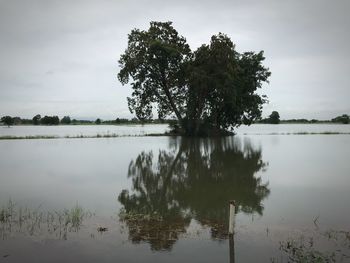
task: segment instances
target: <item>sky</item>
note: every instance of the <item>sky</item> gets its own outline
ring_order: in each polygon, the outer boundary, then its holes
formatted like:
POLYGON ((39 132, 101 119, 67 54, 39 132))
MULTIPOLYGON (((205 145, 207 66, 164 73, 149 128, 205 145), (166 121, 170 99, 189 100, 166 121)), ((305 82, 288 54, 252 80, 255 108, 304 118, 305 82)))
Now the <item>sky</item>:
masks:
POLYGON ((156 0, 0 0, 0 116, 8 115, 30 118, 37 114, 46 115, 70 116, 74 118, 101 119, 130 118, 134 116, 128 110, 126 97, 131 95, 130 85, 122 86, 116 77, 119 70, 118 59, 127 47, 127 36, 133 28, 147 30, 151 21, 172 21, 176 30, 186 38, 192 50, 209 41, 211 36, 220 32, 227 34, 235 44, 238 52, 263 50, 266 57, 264 64, 272 73, 269 84, 264 85, 259 93, 267 95, 270 102, 264 107, 263 116, 267 116, 274 110, 278 111, 282 119, 299 118, 329 119, 344 113, 350 114, 350 51, 349 47, 350 33, 350 1, 346 0, 210 0, 178 0, 174 1, 156 0))

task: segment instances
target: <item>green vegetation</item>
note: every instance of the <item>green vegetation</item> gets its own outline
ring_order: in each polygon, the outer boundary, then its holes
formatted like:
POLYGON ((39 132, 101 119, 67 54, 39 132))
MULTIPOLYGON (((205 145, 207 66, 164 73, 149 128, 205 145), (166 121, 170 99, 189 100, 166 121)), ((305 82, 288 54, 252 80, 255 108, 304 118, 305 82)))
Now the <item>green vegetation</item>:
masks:
POLYGON ((280 122, 280 116, 278 112, 277 111, 273 111, 269 117, 258 121, 258 123, 275 124, 279 124, 280 122))
POLYGON ((312 120, 304 119, 289 119, 285 120, 281 120, 280 123, 287 124, 306 124, 323 123, 330 123, 330 120, 324 120, 310 119, 312 120))
POLYGON ((242 124, 251 124, 261 116, 262 105, 266 102, 266 97, 257 94, 256 90, 262 87, 263 83, 268 81, 270 74, 269 70, 261 65, 265 58, 262 51, 258 53, 248 52, 240 53, 235 50, 235 46, 229 37, 224 34, 220 33, 211 37, 211 41, 209 45, 204 44, 192 53, 184 37, 179 35, 170 22, 151 22, 148 31, 142 31, 138 29, 132 30, 128 37, 128 46, 125 52, 121 57, 119 61, 121 69, 117 76, 123 85, 130 82, 133 89, 132 97, 128 99, 129 110, 141 120, 151 119, 153 107, 157 108, 158 118, 163 119, 168 116, 175 116, 178 122, 179 132, 190 136, 221 134, 242 124))
POLYGON ((41 118, 40 122, 42 123, 40 124, 47 125, 58 125, 59 123, 59 117, 57 116, 43 116, 45 117, 41 118))
MULTIPOLYGON (((91 138, 109 138, 128 137, 133 137, 152 136, 161 136, 156 134, 136 135, 120 135, 113 133, 108 133, 106 134, 86 135, 80 135, 70 136, 70 135, 62 137, 58 136, 51 136, 49 135, 45 136, 41 135, 33 136, 0 136, 0 140, 15 140, 34 139, 72 139, 91 138)), ((164 135, 165 134, 161 134, 163 137, 164 135)))
POLYGON ((278 112, 277 111, 273 111, 269 117, 269 121, 271 121, 268 123, 275 124, 279 124, 280 122, 280 116, 278 112))
POLYGON ((269 117, 267 118, 256 121, 256 123, 271 124, 277 124, 281 123, 286 124, 304 124, 325 123, 323 124, 329 123, 333 123, 348 124, 350 123, 350 119, 349 115, 345 114, 336 117, 330 120, 324 120, 310 119, 312 120, 304 119, 294 119, 280 120, 280 116, 278 112, 277 111, 273 111, 269 117))
POLYGON ((32 120, 33 125, 39 125, 40 124, 41 116, 39 113, 38 115, 34 116, 32 120))
MULTIPOLYGON (((28 119, 17 117, 6 116, 2 117, 0 122, 7 126, 20 125, 83 125, 97 125, 96 121, 71 119, 71 116, 64 116, 60 121, 57 116, 46 116, 42 119, 40 113, 31 119, 28 119)), ((114 125, 155 124, 169 124, 173 130, 173 134, 177 134, 182 130, 177 120, 171 119, 150 119, 140 120, 136 118, 129 119, 123 118, 117 118, 113 120, 102 120, 98 118, 98 123, 105 125, 114 125)), ((344 114, 330 120, 318 120, 314 119, 310 120, 306 119, 296 119, 280 120, 279 124, 280 123, 285 124, 312 124, 316 123, 323 124, 339 123, 340 124, 348 124, 347 121, 348 115, 344 114)), ((270 119, 272 114, 268 118, 257 120, 253 123, 272 123, 270 119)))
MULTIPOLYGON (((280 250, 287 258, 287 262, 305 263, 312 262, 322 263, 341 262, 348 262, 350 258, 350 232, 346 231, 341 231, 329 230, 324 232, 317 231, 314 235, 316 236, 306 237, 303 235, 293 238, 291 237, 284 241, 280 242, 280 250)), ((272 257, 271 262, 285 262, 282 260, 278 260, 272 257)))
MULTIPOLYGON (((271 133, 248 133, 251 135, 350 135, 350 132, 336 132, 327 131, 323 132, 289 132, 271 133)), ((244 133, 244 135, 249 135, 246 133, 244 133)))
POLYGON ((61 124, 71 124, 71 118, 69 116, 65 116, 61 119, 60 123, 61 121, 61 124))
POLYGON ((9 116, 5 116, 1 118, 1 122, 2 122, 9 127, 14 124, 14 118, 13 118, 9 116))
POLYGON ((332 122, 337 123, 348 124, 350 123, 350 119, 349 115, 345 114, 342 115, 337 117, 331 120, 332 122))
POLYGON ((85 210, 77 204, 70 209, 65 209, 61 211, 45 212, 40 209, 41 208, 35 209, 23 208, 18 206, 9 199, 8 203, 0 208, 0 236, 4 239, 8 237, 14 232, 32 235, 43 233, 55 234, 59 239, 67 239, 68 232, 77 232, 83 224, 83 220, 92 216, 91 212, 85 210))
POLYGON ((73 119, 69 116, 64 116, 60 121, 58 116, 46 116, 42 118, 40 114, 36 114, 32 119, 26 119, 18 117, 5 116, 0 119, 3 124, 11 126, 12 125, 60 125, 58 124, 67 125, 83 125, 106 124, 114 125, 121 124, 136 124, 159 123, 167 123, 167 120, 149 120, 141 122, 136 118, 129 119, 121 118, 117 118, 114 120, 108 120, 102 121, 99 117, 95 122, 90 120, 81 120, 73 119))

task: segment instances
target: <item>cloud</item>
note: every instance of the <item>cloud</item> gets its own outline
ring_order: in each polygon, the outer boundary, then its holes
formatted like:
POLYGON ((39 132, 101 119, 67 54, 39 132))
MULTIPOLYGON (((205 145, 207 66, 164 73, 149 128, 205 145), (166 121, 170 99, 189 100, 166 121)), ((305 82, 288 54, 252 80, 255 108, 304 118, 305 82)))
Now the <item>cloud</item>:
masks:
POLYGON ((73 115, 115 117, 120 115, 131 117, 127 108, 126 97, 132 92, 128 86, 123 87, 117 80, 118 65, 117 60, 127 45, 127 34, 134 28, 147 29, 150 20, 173 21, 176 29, 185 36, 193 50, 203 43, 208 43, 211 35, 220 32, 228 34, 236 44, 239 51, 254 51, 265 50, 266 64, 272 71, 271 84, 266 86, 262 92, 268 95, 271 103, 265 107, 267 115, 272 110, 278 110, 283 118, 287 118, 319 115, 325 118, 334 113, 335 108, 340 112, 349 109, 347 100, 350 96, 349 81, 347 70, 350 66, 348 45, 350 38, 348 27, 350 18, 347 13, 350 8, 350 2, 345 0, 333 2, 321 0, 297 1, 293 0, 279 1, 228 0, 210 1, 171 1, 149 0, 142 1, 82 0, 71 1, 65 0, 34 0, 28 1, 13 0, 0 2, 0 96, 0 113, 31 117, 38 113, 47 114, 49 111, 73 115), (98 105, 93 101, 99 101, 98 105))

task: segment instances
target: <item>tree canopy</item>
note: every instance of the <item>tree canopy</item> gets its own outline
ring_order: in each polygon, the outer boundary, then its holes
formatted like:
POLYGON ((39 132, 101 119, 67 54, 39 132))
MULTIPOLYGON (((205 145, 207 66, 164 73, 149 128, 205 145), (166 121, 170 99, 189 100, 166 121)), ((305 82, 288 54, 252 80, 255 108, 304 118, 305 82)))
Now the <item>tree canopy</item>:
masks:
POLYGON ((119 62, 121 68, 118 77, 122 84, 130 83, 133 90, 132 96, 128 100, 129 109, 141 120, 152 118, 153 108, 155 107, 160 119, 170 116, 176 116, 183 133, 190 135, 206 135, 234 128, 242 124, 250 124, 261 116, 262 105, 266 102, 266 97, 255 93, 257 89, 262 87, 263 83, 268 81, 270 71, 261 64, 265 59, 262 51, 257 53, 251 52, 240 53, 235 50, 235 46, 229 37, 222 33, 212 36, 210 44, 199 47, 196 51, 192 52, 184 37, 178 34, 170 22, 151 22, 148 31, 136 29, 132 30, 128 37, 128 45, 125 53, 121 55, 119 62))
POLYGON ((44 117, 40 119, 40 123, 44 125, 58 125, 59 123, 59 117, 57 116, 44 116, 44 117))
POLYGON ((331 121, 335 123, 349 124, 350 122, 350 116, 346 114, 342 114, 344 115, 338 116, 337 117, 332 119, 331 121))
POLYGON ((9 127, 14 124, 14 118, 13 118, 10 116, 5 116, 1 118, 1 122, 2 122, 9 127))
POLYGON ((64 124, 70 124, 71 123, 71 119, 70 116, 65 116, 61 119, 61 123, 64 124))
POLYGON ((269 117, 268 120, 269 122, 267 123, 274 124, 279 124, 280 122, 280 116, 278 112, 276 111, 272 111, 272 112, 269 117))
POLYGON ((33 125, 34 124, 35 125, 39 125, 41 120, 41 116, 42 115, 38 114, 36 115, 32 118, 33 125))

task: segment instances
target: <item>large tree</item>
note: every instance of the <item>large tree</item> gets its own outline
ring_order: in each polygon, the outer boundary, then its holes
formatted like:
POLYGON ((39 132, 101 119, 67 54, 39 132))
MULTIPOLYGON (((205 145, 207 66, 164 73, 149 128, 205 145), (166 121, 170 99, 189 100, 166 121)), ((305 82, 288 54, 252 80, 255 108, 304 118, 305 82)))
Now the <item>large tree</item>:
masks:
POLYGON ((121 69, 118 75, 119 80, 124 84, 128 83, 132 78, 131 85, 133 89, 132 97, 128 99, 129 108, 131 112, 135 112, 137 117, 142 120, 152 117, 152 107, 157 106, 159 118, 175 115, 183 132, 188 135, 200 135, 217 134, 223 130, 232 129, 242 124, 250 124, 261 116, 262 106, 266 101, 266 97, 256 93, 257 89, 262 87, 263 83, 268 81, 270 74, 269 70, 262 65, 264 59, 263 52, 256 53, 246 52, 241 54, 236 51, 233 42, 225 35, 220 33, 212 36, 210 45, 203 45, 194 52, 190 50, 185 38, 179 35, 170 22, 163 23, 159 22, 152 22, 148 31, 141 31, 135 28, 129 35, 128 47, 119 60, 121 69))
POLYGON ((278 112, 276 111, 272 111, 272 113, 270 115, 268 119, 268 123, 273 124, 279 124, 280 122, 280 116, 278 112))
POLYGON ((246 52, 241 54, 236 51, 233 42, 224 34, 220 33, 217 35, 212 36, 210 45, 202 45, 195 53, 188 69, 189 79, 188 77, 189 91, 187 113, 187 133, 196 135, 196 134, 211 131, 218 132, 218 131, 236 127, 242 124, 250 125, 253 121, 261 116, 262 106, 266 101, 266 96, 261 96, 256 93, 257 89, 262 87, 262 84, 268 80, 270 73, 262 64, 264 58, 262 50, 260 53, 246 52))
POLYGON ((173 28, 171 22, 151 22, 150 27, 148 31, 141 31, 137 29, 132 30, 128 37, 128 46, 125 52, 121 57, 119 61, 121 69, 118 75, 119 80, 124 84, 129 82, 130 76, 133 80, 132 85, 133 90, 132 97, 128 99, 129 108, 131 112, 135 112, 137 117, 142 120, 152 118, 152 106, 156 102, 159 118, 163 118, 168 115, 175 114, 179 121, 182 120, 185 107, 186 95, 186 86, 184 80, 185 76, 184 71, 184 64, 188 59, 191 53, 190 49, 185 38, 179 35, 177 31, 173 28))

